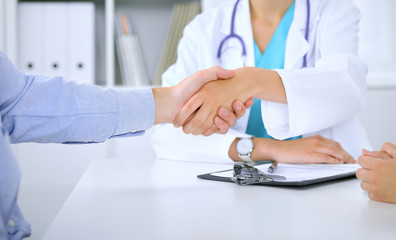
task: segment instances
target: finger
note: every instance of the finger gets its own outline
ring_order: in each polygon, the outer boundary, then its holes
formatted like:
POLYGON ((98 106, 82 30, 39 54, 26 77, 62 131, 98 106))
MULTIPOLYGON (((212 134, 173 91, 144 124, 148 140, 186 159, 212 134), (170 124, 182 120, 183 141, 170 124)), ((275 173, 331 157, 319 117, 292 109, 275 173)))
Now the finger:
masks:
POLYGON ((233 104, 232 102, 232 107, 235 113, 237 119, 239 119, 244 115, 246 111, 246 107, 238 100, 234 100, 233 104))
POLYGON ((182 108, 182 109, 176 117, 173 123, 175 127, 179 127, 184 125, 188 121, 186 121, 189 117, 192 114, 202 105, 203 101, 204 100, 201 100, 200 96, 194 95, 182 108))
POLYGON ((235 72, 236 71, 232 70, 225 69, 219 66, 216 66, 211 68, 216 75, 215 76, 216 79, 228 79, 235 76, 235 72))
POLYGON ((219 107, 217 113, 220 118, 224 121, 227 122, 229 126, 235 126, 235 125, 237 121, 237 116, 232 112, 227 109, 228 108, 223 107, 219 107))
POLYGON ((226 134, 227 133, 229 129, 228 128, 226 129, 217 129, 219 130, 215 132, 218 134, 226 134))
POLYGON ((389 142, 384 143, 381 149, 382 150, 388 154, 391 158, 395 158, 396 156, 396 146, 393 144, 389 142))
POLYGON ((206 123, 207 127, 204 131, 208 130, 213 123, 214 119, 214 116, 211 120, 209 124, 208 124, 206 120, 207 120, 211 113, 211 108, 209 107, 201 107, 193 118, 187 123, 183 125, 183 130, 186 134, 193 133, 195 134, 193 135, 199 135, 203 133, 205 131, 198 132, 201 126, 205 125, 206 123))
MULTIPOLYGON (((184 124, 188 123, 192 118, 193 120, 194 115, 195 116, 199 109, 198 108, 195 112, 188 117, 184 124)), ((175 126, 175 125, 174 123, 174 127, 178 128, 175 126)))
POLYGON ((214 122, 217 127, 219 132, 216 133, 224 134, 228 132, 229 126, 227 122, 223 121, 220 117, 216 116, 214 120, 214 122))
POLYGON ((316 159, 318 160, 318 163, 335 164, 339 164, 343 163, 343 161, 339 159, 327 154, 320 153, 318 154, 319 153, 315 154, 314 153, 314 157, 316 155, 316 159))
POLYGON ((370 175, 370 171, 364 168, 359 168, 356 172, 356 177, 361 180, 367 182, 371 182, 369 180, 370 175))
POLYGON ((369 183, 365 181, 362 181, 360 184, 361 188, 366 191, 368 192, 372 192, 372 185, 369 183))
POLYGON ((345 163, 357 163, 357 162, 349 153, 345 151, 339 143, 333 140, 325 138, 323 138, 324 143, 325 143, 328 148, 326 152, 328 154, 343 161, 345 163))
POLYGON ((342 149, 336 148, 338 147, 326 145, 326 143, 323 144, 325 145, 320 146, 315 149, 316 152, 330 157, 328 160, 335 164, 336 163, 344 163, 344 162, 348 163, 354 161, 353 157, 352 160, 349 158, 349 154, 347 153, 342 149))
POLYGON ((364 168, 368 170, 372 169, 372 164, 375 160, 375 158, 368 156, 360 156, 358 159, 358 164, 364 168))
POLYGON ((193 124, 192 126, 191 124, 192 130, 192 134, 195 135, 201 135, 211 128, 213 126, 216 115, 210 111, 213 109, 209 106, 208 108, 204 107, 198 111, 196 118, 197 122, 194 124, 194 118, 191 123, 193 124), (194 128, 195 126, 195 130, 194 128))
POLYGON ((220 130, 214 123, 211 128, 203 133, 202 135, 205 136, 209 136, 215 134, 213 133, 218 133, 220 130))
POLYGON ((212 115, 209 111, 209 115, 207 115, 206 120, 203 120, 203 124, 199 127, 193 132, 193 135, 201 135, 208 130, 213 126, 214 120, 216 116, 213 113, 212 115))
POLYGON ((214 80, 223 79, 227 79, 234 76, 235 72, 231 70, 222 69, 221 67, 213 67, 208 69, 199 71, 186 78, 182 81, 178 83, 175 89, 179 91, 175 93, 177 96, 180 95, 190 98, 195 93, 204 85, 209 82, 214 80))
POLYGON ((363 149, 362 153, 364 154, 362 155, 368 156, 380 158, 385 159, 390 159, 391 157, 384 151, 371 151, 364 149, 363 149))
POLYGON ((377 201, 381 201, 381 198, 375 194, 371 193, 373 192, 368 192, 368 197, 372 200, 377 201))
POLYGON ((254 104, 254 100, 251 98, 247 100, 244 105, 246 107, 244 108, 249 108, 254 104))
POLYGON ((220 66, 216 66, 211 68, 197 72, 195 78, 197 78, 200 80, 199 82, 201 85, 202 86, 207 83, 214 80, 223 79, 228 79, 234 76, 235 76, 235 71, 222 68, 220 66))

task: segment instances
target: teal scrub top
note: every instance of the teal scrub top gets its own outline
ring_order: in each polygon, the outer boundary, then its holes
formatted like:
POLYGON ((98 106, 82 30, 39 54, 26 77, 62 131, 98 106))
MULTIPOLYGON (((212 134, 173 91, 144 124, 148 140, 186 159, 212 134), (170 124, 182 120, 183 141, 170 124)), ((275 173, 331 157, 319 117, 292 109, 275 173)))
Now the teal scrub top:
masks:
MULTIPOLYGON (((264 53, 261 53, 255 41, 254 42, 255 66, 258 67, 268 69, 283 69, 284 65, 286 42, 289 30, 294 17, 295 2, 293 2, 281 20, 270 41, 264 53)), ((266 130, 262 119, 261 108, 261 99, 254 99, 254 103, 251 110, 248 122, 246 133, 257 137, 275 139, 269 135, 266 130)), ((287 140, 301 138, 301 136, 291 138, 287 140)))

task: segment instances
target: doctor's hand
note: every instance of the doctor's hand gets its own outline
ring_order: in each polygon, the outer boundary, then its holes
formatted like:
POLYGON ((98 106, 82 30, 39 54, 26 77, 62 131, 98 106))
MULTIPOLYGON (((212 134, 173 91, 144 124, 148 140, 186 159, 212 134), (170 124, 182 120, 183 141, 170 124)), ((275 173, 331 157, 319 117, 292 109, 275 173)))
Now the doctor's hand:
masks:
MULTIPOLYGON (((265 160, 272 160, 281 163, 303 164, 322 163, 333 164, 352 163, 356 163, 356 160, 343 149, 340 144, 332 140, 316 135, 314 136, 293 140, 281 141, 272 139, 260 138, 253 138, 254 146, 255 146, 251 154, 251 158, 256 161, 265 160)), ((229 156, 234 160, 240 160, 236 151, 236 145, 237 139, 232 144, 229 151, 229 156)))
POLYGON ((285 141, 280 141, 278 144, 278 148, 276 152, 276 161, 284 163, 320 163, 335 164, 352 163, 356 163, 356 160, 342 148, 340 144, 330 139, 325 138, 319 135, 298 139, 285 141))
POLYGON ((363 190, 367 191, 370 199, 373 200, 392 203, 396 203, 396 146, 390 143, 386 143, 382 146, 381 151, 371 152, 363 149, 363 155, 358 158, 358 163, 363 167, 357 170, 356 175, 361 181, 361 186, 363 190))
MULTIPOLYGON (((212 68, 200 71, 187 78, 175 86, 164 88, 152 88, 155 104, 155 120, 154 124, 165 123, 173 123, 175 116, 179 113, 183 106, 202 86, 211 81, 228 79, 234 76, 234 71, 223 69, 219 67, 212 67, 212 68)), ((245 107, 241 107, 237 105, 235 113, 228 111, 219 111, 219 117, 215 121, 216 124, 212 124, 211 130, 206 132, 207 136, 216 132, 223 133, 227 132, 229 127, 235 125, 236 119, 245 113, 245 107)), ((249 108, 249 100, 246 104, 249 108)))

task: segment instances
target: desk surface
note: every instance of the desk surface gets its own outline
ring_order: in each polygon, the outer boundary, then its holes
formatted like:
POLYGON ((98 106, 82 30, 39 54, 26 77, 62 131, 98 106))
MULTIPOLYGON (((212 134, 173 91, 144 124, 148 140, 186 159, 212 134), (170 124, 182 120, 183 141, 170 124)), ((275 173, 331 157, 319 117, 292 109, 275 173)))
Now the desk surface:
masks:
POLYGON ((350 179, 300 188, 260 186, 239 186, 235 184, 197 179, 195 175, 226 169, 230 169, 233 165, 177 162, 161 160, 146 161, 142 159, 104 159, 94 161, 83 176, 46 232, 44 240, 63 239, 72 240, 83 239, 190 239, 283 239, 396 239, 396 205, 382 203, 369 200, 366 193, 361 190, 358 179, 350 179))

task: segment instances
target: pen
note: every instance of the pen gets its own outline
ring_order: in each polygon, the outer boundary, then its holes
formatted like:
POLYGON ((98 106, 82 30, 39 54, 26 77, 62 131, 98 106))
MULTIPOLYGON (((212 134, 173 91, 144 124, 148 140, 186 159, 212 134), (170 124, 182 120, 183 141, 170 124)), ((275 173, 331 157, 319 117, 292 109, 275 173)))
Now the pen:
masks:
POLYGON ((273 162, 271 166, 270 165, 267 171, 270 173, 273 173, 277 168, 277 162, 273 162))

